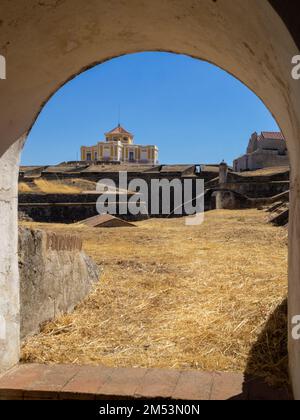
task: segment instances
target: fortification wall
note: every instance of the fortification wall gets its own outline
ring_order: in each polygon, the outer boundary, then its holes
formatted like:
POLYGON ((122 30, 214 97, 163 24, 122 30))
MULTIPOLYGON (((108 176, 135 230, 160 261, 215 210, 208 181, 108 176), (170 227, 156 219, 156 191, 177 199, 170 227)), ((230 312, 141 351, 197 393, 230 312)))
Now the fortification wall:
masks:
POLYGON ((226 189, 234 191, 240 194, 245 195, 252 198, 258 198, 271 197, 289 190, 290 186, 289 181, 275 181, 271 182, 229 182, 223 185, 226 189))

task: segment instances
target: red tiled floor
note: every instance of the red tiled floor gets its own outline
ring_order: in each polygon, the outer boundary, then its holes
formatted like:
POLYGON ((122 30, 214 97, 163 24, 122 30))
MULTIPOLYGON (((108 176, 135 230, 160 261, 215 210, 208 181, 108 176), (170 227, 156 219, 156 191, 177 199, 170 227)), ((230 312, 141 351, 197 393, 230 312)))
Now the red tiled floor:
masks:
POLYGON ((12 369, 1 377, 0 382, 0 395, 6 395, 21 394, 25 399, 30 395, 31 398, 55 398, 62 389, 65 384, 78 372, 80 366, 70 365, 55 365, 51 366, 49 365, 30 364, 26 365, 21 365, 12 369))
POLYGON ((98 394, 105 398, 105 397, 109 397, 122 398, 130 396, 134 396, 142 383, 144 378, 147 373, 147 369, 142 369, 122 368, 118 368, 120 369, 115 369, 113 374, 107 382, 99 389, 98 394))
POLYGON ((98 392, 109 379, 113 375, 114 370, 103 366, 80 366, 78 373, 64 386, 61 394, 59 398, 76 398, 84 398, 86 399, 88 395, 91 395, 91 398, 95 398, 95 396, 98 392))
POLYGON ((136 391, 135 396, 138 398, 171 398, 174 391, 177 385, 181 372, 176 370, 154 369, 149 369, 144 377, 142 382, 136 391))
POLYGON ((219 372, 214 372, 213 375, 213 382, 212 391, 210 397, 213 400, 217 400, 240 399, 247 399, 248 397, 247 392, 244 388, 244 375, 242 374, 231 373, 219 372))
POLYGON ((151 369, 109 368, 102 366, 50 365, 27 364, 18 366, 0 376, 0 399, 130 399, 137 398, 152 399, 157 398, 161 399, 196 400, 226 400, 230 399, 271 400, 291 399, 288 389, 275 389, 271 388, 261 380, 245 378, 242 374, 228 373, 210 373, 195 371, 184 371, 160 369, 151 369))
POLYGON ((213 381, 213 374, 204 372, 192 371, 184 371, 180 376, 177 384, 172 396, 173 399, 194 400, 206 400, 210 399, 212 389, 213 381))
POLYGON ((62 391, 63 387, 77 374, 79 370, 79 366, 71 365, 64 365, 62 366, 56 365, 44 367, 44 370, 39 378, 30 385, 24 391, 24 399, 30 398, 29 399, 35 398, 36 399, 45 398, 50 399, 57 398, 58 394, 62 391))

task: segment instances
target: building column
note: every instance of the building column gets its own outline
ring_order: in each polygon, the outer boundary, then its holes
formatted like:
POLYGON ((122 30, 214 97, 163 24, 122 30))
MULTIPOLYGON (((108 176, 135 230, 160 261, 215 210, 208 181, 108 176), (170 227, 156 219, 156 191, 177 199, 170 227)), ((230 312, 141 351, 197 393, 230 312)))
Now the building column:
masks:
POLYGON ((224 161, 220 163, 219 170, 219 182, 220 186, 227 183, 228 170, 228 166, 224 161))
POLYGON ((0 372, 4 371, 16 364, 19 360, 20 343, 19 296, 18 250, 18 185, 19 163, 20 155, 25 139, 23 138, 13 144, 0 159, 0 230, 1 234, 0 255, 0 372))
MULTIPOLYGON (((220 190, 222 191, 218 191, 215 193, 216 201, 216 209, 226 209, 231 208, 230 202, 231 202, 228 191, 224 191, 220 190)), ((219 166, 219 186, 220 188, 224 188, 224 187, 227 182, 228 168, 227 164, 223 161, 219 166)))

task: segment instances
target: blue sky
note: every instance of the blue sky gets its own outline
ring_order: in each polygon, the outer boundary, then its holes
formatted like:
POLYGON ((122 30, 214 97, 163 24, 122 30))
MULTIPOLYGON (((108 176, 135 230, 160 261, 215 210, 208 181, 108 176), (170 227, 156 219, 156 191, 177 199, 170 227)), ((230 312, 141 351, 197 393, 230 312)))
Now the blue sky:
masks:
POLYGON ((277 131, 278 127, 272 116, 259 98, 240 82, 222 70, 210 64, 184 56, 165 53, 149 52, 129 55, 114 59, 88 70, 63 86, 47 103, 35 124, 28 138, 22 157, 22 164, 30 165, 41 164, 46 165, 79 158, 80 145, 92 145, 104 139, 104 133, 115 127, 118 122, 118 109, 121 108, 121 124, 127 129, 135 134, 135 143, 140 144, 156 144, 159 148, 159 163, 217 163, 224 159, 231 164, 234 158, 244 153, 251 133, 255 131, 277 131))

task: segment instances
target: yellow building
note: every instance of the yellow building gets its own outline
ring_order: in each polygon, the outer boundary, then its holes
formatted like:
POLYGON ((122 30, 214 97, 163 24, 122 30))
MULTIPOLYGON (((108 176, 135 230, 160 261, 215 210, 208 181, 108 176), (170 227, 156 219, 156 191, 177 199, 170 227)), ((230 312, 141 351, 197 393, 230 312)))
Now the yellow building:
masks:
POLYGON ((158 148, 154 145, 138 145, 134 144, 134 135, 125 130, 120 124, 117 127, 105 134, 105 141, 98 142, 96 146, 81 146, 81 160, 84 161, 118 162, 127 163, 137 163, 158 164, 158 148))

